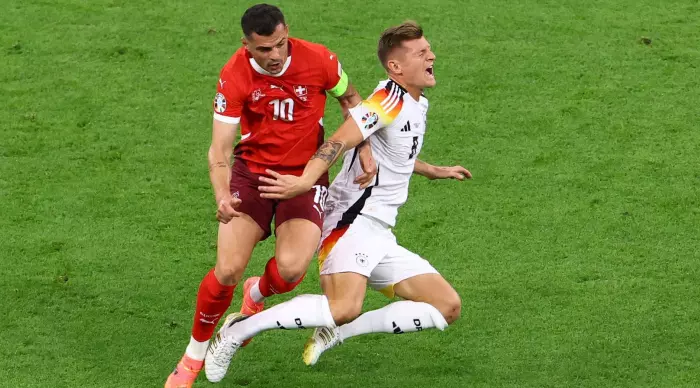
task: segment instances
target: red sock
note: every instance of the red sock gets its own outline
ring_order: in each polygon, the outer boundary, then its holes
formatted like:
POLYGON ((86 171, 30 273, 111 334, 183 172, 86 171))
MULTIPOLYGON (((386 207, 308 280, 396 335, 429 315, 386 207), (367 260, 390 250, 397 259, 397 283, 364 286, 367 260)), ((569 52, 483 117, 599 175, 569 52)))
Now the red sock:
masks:
POLYGON ((303 281, 305 274, 295 282, 288 283, 279 274, 275 257, 272 257, 266 265, 264 274, 262 276, 259 282, 259 288, 262 295, 268 297, 274 294, 280 294, 290 292, 299 284, 303 281))
POLYGON ((197 296, 197 301, 192 332, 192 337, 196 340, 201 342, 211 339, 217 324, 230 305, 236 285, 230 286, 223 285, 216 279, 213 268, 204 278, 201 283, 197 296))

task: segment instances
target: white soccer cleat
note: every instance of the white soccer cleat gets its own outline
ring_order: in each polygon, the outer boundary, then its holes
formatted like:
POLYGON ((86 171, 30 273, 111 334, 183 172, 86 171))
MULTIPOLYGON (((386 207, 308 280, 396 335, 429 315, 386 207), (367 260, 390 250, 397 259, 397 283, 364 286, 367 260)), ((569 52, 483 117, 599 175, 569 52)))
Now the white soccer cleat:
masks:
POLYGON ((332 328, 320 327, 315 329, 313 334, 306 342, 303 354, 303 361, 307 366, 315 365, 322 353, 331 348, 341 343, 342 342, 338 328, 332 328))
POLYGON ((226 329, 238 322, 248 318, 240 313, 229 314, 224 323, 212 340, 207 351, 204 364, 205 374, 208 380, 214 383, 221 381, 225 376, 231 361, 237 350, 241 347, 242 343, 236 340, 231 336, 226 334, 226 329))

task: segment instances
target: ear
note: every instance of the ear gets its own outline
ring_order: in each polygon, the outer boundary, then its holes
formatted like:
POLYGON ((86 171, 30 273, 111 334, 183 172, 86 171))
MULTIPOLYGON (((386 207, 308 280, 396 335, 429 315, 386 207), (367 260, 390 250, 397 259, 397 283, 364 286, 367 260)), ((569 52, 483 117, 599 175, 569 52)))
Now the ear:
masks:
POLYGON ((400 75, 402 74, 402 70, 401 66, 398 61, 397 61, 393 59, 389 59, 387 63, 387 68, 389 72, 393 74, 400 75))
POLYGON ((241 41, 242 45, 246 48, 247 51, 248 49, 248 42, 244 35, 242 38, 241 36, 241 41))

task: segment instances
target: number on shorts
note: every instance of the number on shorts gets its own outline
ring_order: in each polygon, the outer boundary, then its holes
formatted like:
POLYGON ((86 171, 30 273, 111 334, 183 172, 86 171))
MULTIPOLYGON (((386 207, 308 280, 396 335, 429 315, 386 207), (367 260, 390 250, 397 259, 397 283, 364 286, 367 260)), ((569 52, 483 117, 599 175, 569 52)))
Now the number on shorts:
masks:
POLYGON ((325 212, 325 205, 328 194, 328 190, 327 187, 320 185, 316 185, 312 188, 316 190, 315 191, 314 202, 316 206, 317 204, 321 213, 325 212))

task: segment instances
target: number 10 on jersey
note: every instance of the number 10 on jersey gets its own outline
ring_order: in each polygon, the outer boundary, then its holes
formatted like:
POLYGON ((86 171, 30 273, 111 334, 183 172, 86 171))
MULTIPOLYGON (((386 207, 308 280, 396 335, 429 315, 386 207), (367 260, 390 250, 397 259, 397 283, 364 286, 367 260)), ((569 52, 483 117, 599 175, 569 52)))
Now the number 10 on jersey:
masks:
POLYGON ((274 120, 293 121, 294 100, 290 98, 287 98, 282 100, 276 99, 271 101, 268 105, 273 105, 273 111, 274 109, 273 118, 274 120))

